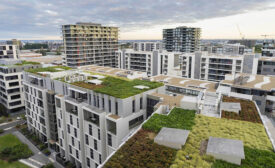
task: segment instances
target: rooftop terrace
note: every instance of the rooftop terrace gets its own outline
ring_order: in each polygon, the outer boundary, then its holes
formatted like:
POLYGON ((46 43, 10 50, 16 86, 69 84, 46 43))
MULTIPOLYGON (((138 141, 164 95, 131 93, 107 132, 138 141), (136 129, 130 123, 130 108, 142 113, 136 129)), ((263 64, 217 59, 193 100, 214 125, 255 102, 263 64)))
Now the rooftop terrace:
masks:
POLYGON ((194 90, 202 91, 205 90, 211 92, 216 92, 217 84, 216 82, 205 81, 193 79, 178 77, 162 75, 158 75, 160 76, 154 76, 150 78, 154 81, 163 82, 166 84, 178 87, 186 88, 194 90))
POLYGON ((225 80, 221 81, 221 84, 225 84, 230 85, 235 87, 239 87, 251 89, 257 89, 261 90, 270 91, 273 89, 275 89, 275 84, 274 86, 275 81, 275 77, 274 76, 258 75, 254 75, 241 73, 236 75, 235 78, 231 75, 226 75, 226 76, 225 80))
POLYGON ((177 108, 174 108, 168 116, 160 114, 155 114, 148 120, 143 125, 141 130, 127 141, 104 165, 105 168, 118 167, 164 167, 179 168, 186 167, 221 168, 226 167, 230 168, 241 167, 257 167, 261 168, 274 167, 275 163, 275 154, 273 151, 272 145, 266 133, 263 125, 259 123, 230 119, 208 117, 201 115, 197 115, 194 111, 177 108), (206 155, 205 146, 206 143, 210 137, 227 138, 225 139, 241 140, 244 145, 245 159, 242 161, 241 166, 236 165, 220 160, 216 160, 213 156, 206 155), (189 136, 184 146, 179 150, 168 150, 169 148, 155 144, 152 140, 163 127, 183 129, 190 130, 189 136), (159 149, 160 147, 164 148, 165 153, 161 152, 159 149))

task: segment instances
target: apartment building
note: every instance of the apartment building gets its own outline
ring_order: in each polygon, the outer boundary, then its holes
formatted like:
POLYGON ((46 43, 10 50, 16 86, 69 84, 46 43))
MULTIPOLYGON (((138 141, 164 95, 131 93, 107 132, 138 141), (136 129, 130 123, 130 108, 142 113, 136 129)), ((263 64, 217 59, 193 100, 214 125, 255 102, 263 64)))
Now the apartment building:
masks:
POLYGON ((241 43, 237 43, 235 44, 205 44, 200 46, 200 51, 208 51, 206 52, 216 54, 233 55, 243 55, 247 53, 252 53, 253 50, 249 48, 248 48, 244 45, 239 44, 241 43))
POLYGON ((220 85, 217 91, 222 93, 222 94, 240 98, 248 99, 252 100, 256 102, 262 114, 271 114, 275 115, 275 91, 274 89, 275 77, 271 76, 259 75, 248 74, 242 73, 241 74, 233 75, 227 74, 225 78, 225 80, 221 81, 220 85))
POLYGON ((253 66, 253 74, 270 75, 275 75, 275 57, 262 57, 258 58, 255 58, 255 62, 258 62, 254 68, 253 66))
POLYGON ((199 50, 200 43, 200 39, 201 29, 199 28, 195 28, 191 27, 181 26, 182 27, 178 27, 170 29, 164 29, 163 32, 163 48, 169 52, 185 52, 189 53, 190 52, 194 52, 199 50))
POLYGON ((26 96, 26 107, 28 128, 37 134, 44 142, 48 142, 51 148, 57 151, 56 160, 63 165, 65 161, 69 161, 73 163, 78 167, 89 167, 94 168, 99 166, 111 153, 115 151, 124 140, 130 134, 151 114, 146 113, 147 105, 147 95, 156 92, 163 92, 164 88, 161 83, 147 81, 136 79, 147 77, 146 73, 119 69, 107 67, 91 66, 84 66, 77 69, 73 69, 66 67, 49 67, 52 69, 40 69, 40 71, 28 71, 24 73, 24 85, 26 96))
POLYGON ((242 56, 239 55, 235 56, 222 55, 214 54, 210 54, 206 52, 198 52, 194 53, 185 53, 180 56, 180 64, 182 72, 182 76, 185 77, 204 80, 215 81, 220 81, 225 79, 225 75, 228 74, 235 74, 243 72, 246 73, 252 73, 252 70, 255 63, 254 61, 255 55, 251 54, 246 54, 242 56))
POLYGON ((131 49, 125 49, 123 50, 119 50, 117 53, 117 68, 118 68, 137 71, 146 72, 148 76, 153 76, 163 74, 176 75, 180 75, 179 64, 179 57, 180 53, 174 52, 169 52, 161 50, 155 51, 138 51, 131 49))
POLYGON ((267 57, 274 57, 275 55, 275 45, 274 41, 264 41, 263 43, 262 52, 262 56, 267 57))
POLYGON ((9 44, 0 44, 0 59, 18 59, 19 57, 19 49, 17 45, 9 44))
POLYGON ((93 65, 108 66, 115 67, 115 53, 118 49, 118 27, 102 26, 101 24, 93 23, 83 23, 79 22, 79 23, 67 25, 62 25, 62 33, 63 37, 64 49, 66 56, 65 63, 67 66, 74 67, 88 65, 93 65))
POLYGON ((151 51, 158 50, 162 50, 162 43, 160 42, 134 42, 133 45, 133 49, 136 51, 151 51))
POLYGON ((38 68, 42 66, 39 63, 29 62, 11 59, 3 59, 1 60, 0 61, 0 96, 1 104, 5 107, 8 113, 11 113, 16 112, 24 108, 25 104, 24 103, 24 98, 22 80, 23 82, 23 71, 32 68, 38 68))

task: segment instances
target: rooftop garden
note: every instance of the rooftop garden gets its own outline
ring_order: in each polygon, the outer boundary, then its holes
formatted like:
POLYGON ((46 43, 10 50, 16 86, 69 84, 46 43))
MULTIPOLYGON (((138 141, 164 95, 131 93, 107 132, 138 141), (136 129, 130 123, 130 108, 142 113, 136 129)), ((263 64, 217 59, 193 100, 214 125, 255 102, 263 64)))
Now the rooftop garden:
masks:
POLYGON ((20 63, 14 64, 18 66, 27 65, 38 65, 41 63, 29 61, 24 61, 24 60, 20 63))
MULTIPOLYGON (((141 127, 152 134, 156 134, 163 127, 169 127, 183 129, 189 129, 190 133, 186 143, 181 150, 178 150, 169 167, 174 168, 190 167, 217 168, 232 168, 239 167, 246 168, 250 167, 265 168, 274 167, 275 163, 275 154, 273 150, 272 145, 265 131, 264 127, 261 123, 257 123, 231 119, 207 117, 202 115, 195 115, 193 111, 174 108, 168 116, 159 114, 155 114, 141 127), (245 158, 242 162, 241 167, 224 161, 216 160, 211 156, 205 155, 205 144, 210 136, 215 137, 242 140, 244 144, 245 158)), ((143 148, 136 150, 136 148, 132 148, 129 142, 137 135, 135 135, 121 147, 106 164, 105 167, 112 165, 118 165, 118 167, 125 167, 122 163, 125 161, 125 157, 120 156, 122 152, 124 156, 132 155, 129 153, 138 153, 136 159, 131 159, 127 160, 131 166, 129 167, 140 167, 138 163, 148 162, 147 158, 152 158, 153 152, 149 152, 143 148), (142 152, 144 157, 139 157, 142 152)), ((160 155, 157 160, 154 160, 155 164, 158 164, 162 161, 166 161, 166 156, 160 155)), ((144 139, 135 139, 135 144, 144 145, 144 139)), ((172 153, 170 152, 165 154, 170 157, 172 153)), ((163 166, 155 166, 159 168, 163 166)), ((155 146, 155 143, 151 144, 155 146)))
POLYGON ((40 72, 59 72, 72 69, 72 68, 64 66, 54 66, 50 67, 40 68, 33 69, 29 69, 25 71, 27 72, 34 73, 34 74, 38 74, 40 72))
POLYGON ((103 81, 101 85, 89 84, 83 81, 81 82, 70 83, 74 85, 88 89, 92 89, 96 92, 105 94, 119 98, 125 98, 144 92, 148 90, 156 88, 162 86, 163 84, 158 82, 154 82, 136 79, 134 80, 129 80, 108 76, 104 77, 106 78, 101 79, 99 79, 103 81), (135 88, 133 87, 138 85, 142 85, 150 88, 141 89, 135 88))
POLYGON ((223 98, 223 102, 231 102, 240 103, 241 105, 241 110, 239 113, 239 114, 232 112, 222 111, 222 118, 232 119, 239 120, 247 121, 257 123, 262 123, 261 119, 259 115, 255 105, 252 101, 240 99, 235 98, 231 97, 224 96, 223 98))

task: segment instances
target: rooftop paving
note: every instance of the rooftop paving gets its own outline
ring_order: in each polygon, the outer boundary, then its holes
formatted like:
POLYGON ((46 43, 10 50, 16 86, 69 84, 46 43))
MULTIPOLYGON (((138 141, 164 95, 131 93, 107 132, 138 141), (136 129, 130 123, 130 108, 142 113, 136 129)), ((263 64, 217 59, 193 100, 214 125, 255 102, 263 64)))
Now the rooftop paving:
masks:
MULTIPOLYGON (((253 167, 271 168, 275 166, 275 154, 271 143, 265 131, 264 126, 260 123, 256 123, 238 120, 220 118, 208 117, 194 113, 194 111, 192 116, 190 111, 177 108, 174 108, 168 116, 159 114, 155 114, 147 121, 145 123, 140 131, 144 131, 144 128, 148 133, 154 134, 158 133, 162 127, 185 129, 190 130, 188 138, 184 146, 179 150, 177 150, 177 154, 174 156, 172 151, 165 154, 169 157, 169 161, 170 165, 160 166, 163 167, 179 168, 186 167, 199 167, 208 168, 227 167, 229 168, 242 167, 246 168, 253 167), (203 142, 207 141, 211 137, 223 138, 243 141, 245 157, 240 166, 216 159, 212 156, 206 155, 205 150, 203 153, 202 146, 203 142), (173 155, 172 161, 170 163, 171 157, 173 155)), ((106 163, 104 167, 110 167, 110 165, 115 165, 118 167, 126 167, 122 164, 127 160, 127 164, 133 167, 144 167, 144 165, 139 165, 139 163, 148 162, 147 157, 154 160, 149 160, 149 162, 153 162, 156 166, 166 161, 166 157, 161 155, 161 156, 154 158, 155 154, 154 148, 149 152, 143 151, 144 148, 133 148, 129 142, 143 146, 145 137, 137 139, 135 134, 130 140, 125 143, 106 163), (126 159, 131 153, 136 155, 132 159, 126 159)), ((151 142, 152 146, 156 144, 151 142)), ((145 167, 154 167, 145 165, 145 167)))

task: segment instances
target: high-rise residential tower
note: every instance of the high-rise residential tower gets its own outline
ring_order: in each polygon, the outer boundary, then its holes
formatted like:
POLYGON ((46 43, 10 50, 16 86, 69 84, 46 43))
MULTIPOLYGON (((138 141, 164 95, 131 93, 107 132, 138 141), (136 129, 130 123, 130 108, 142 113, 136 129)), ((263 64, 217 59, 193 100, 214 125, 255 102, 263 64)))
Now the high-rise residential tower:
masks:
POLYGON ((115 53, 118 49, 118 27, 101 26, 101 24, 91 23, 75 23, 77 24, 65 25, 62 26, 62 30, 64 46, 64 50, 66 55, 65 64, 72 67, 80 66, 89 65, 93 64, 103 66, 108 66, 115 67, 115 53))
POLYGON ((166 50, 170 52, 174 51, 179 52, 194 52, 198 50, 199 50, 200 39, 201 29, 199 28, 195 28, 191 27, 181 26, 182 27, 178 27, 170 29, 164 29, 163 32, 163 45, 166 50))

